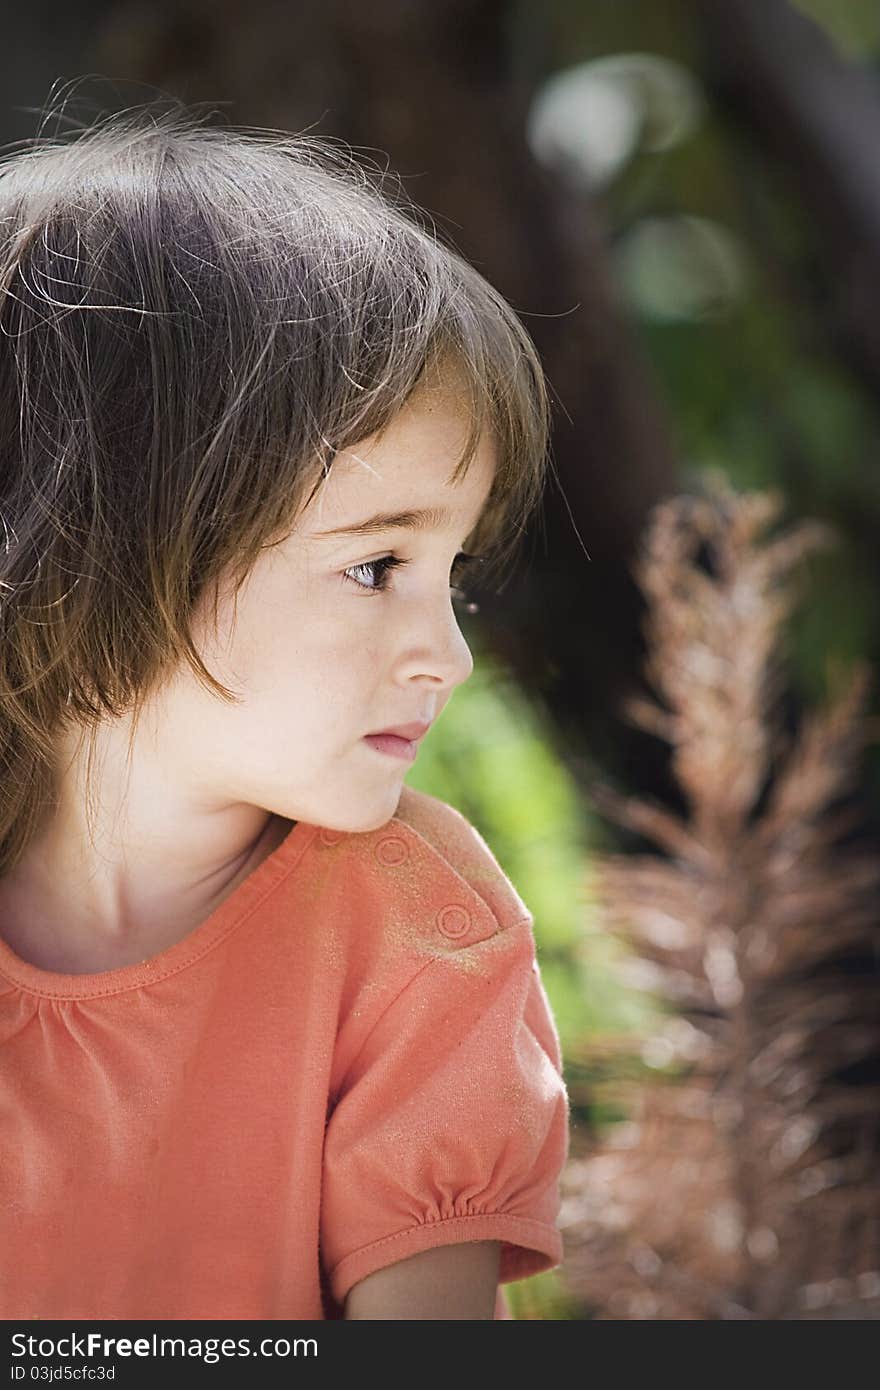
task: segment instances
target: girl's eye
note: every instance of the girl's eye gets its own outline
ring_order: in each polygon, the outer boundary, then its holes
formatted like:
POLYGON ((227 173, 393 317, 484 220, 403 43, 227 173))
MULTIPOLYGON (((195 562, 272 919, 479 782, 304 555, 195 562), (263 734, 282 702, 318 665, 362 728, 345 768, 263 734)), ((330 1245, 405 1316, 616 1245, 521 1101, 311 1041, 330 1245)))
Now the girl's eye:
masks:
POLYGON ((354 584, 359 588, 370 593, 379 593, 385 591, 388 586, 388 575, 392 569, 403 566, 408 562, 399 557, 392 555, 388 555, 376 560, 356 565, 343 572, 343 577, 349 582, 354 584), (361 579, 351 577, 358 575, 374 576, 373 584, 365 583, 361 579))
MULTIPOLYGON (((391 570, 405 565, 410 562, 395 555, 387 555, 379 559, 354 566, 343 572, 343 577, 367 593, 374 594, 384 592, 388 587, 388 576, 391 570), (359 574, 373 575, 375 582, 371 584, 364 583, 361 579, 352 577, 359 574)), ((483 557, 468 554, 460 551, 453 561, 453 572, 457 574, 482 563, 483 557)), ((453 598, 459 601, 466 598, 464 591, 453 585, 451 591, 453 598)))

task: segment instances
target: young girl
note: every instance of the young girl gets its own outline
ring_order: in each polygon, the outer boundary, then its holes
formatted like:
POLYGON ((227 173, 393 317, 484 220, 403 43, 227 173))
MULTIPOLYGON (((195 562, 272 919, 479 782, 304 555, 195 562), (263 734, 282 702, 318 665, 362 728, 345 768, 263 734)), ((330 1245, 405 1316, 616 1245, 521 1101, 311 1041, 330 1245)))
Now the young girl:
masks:
POLYGON ((473 669, 449 588, 470 565, 501 564, 539 495, 547 459, 548 397, 533 344, 501 295, 338 147, 306 136, 208 126, 183 110, 108 116, 68 138, 40 139, 0 161, 0 625, 0 1316, 6 1320, 169 1319, 486 1318, 509 1316, 499 1286, 559 1264, 558 1179, 568 1151, 568 1109, 558 1037, 536 962, 531 915, 477 830, 453 807, 403 785, 420 737, 473 669))

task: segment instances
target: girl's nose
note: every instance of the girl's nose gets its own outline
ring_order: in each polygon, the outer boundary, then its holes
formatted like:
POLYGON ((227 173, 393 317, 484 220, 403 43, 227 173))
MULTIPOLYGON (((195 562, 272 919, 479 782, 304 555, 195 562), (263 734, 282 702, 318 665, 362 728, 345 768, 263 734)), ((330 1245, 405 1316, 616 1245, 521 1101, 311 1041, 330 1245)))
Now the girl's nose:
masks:
POLYGON ((404 648, 400 663, 402 679, 424 678, 437 685, 453 688, 467 680, 474 669, 473 657, 460 628, 451 603, 447 600, 446 605, 440 604, 429 613, 424 610, 414 633, 404 648))

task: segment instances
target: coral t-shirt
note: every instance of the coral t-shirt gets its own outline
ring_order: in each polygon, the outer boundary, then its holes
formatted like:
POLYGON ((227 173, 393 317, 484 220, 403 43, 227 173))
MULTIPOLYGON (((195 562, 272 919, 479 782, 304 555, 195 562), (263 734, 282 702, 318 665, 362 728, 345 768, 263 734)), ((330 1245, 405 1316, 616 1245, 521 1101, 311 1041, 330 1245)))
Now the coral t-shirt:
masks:
MULTIPOLYGON (((569 1115, 558 1036, 536 962, 531 915, 477 830, 454 807, 404 785, 396 816, 375 832, 343 833, 296 821, 284 841, 189 935, 151 959, 101 973, 72 975, 37 968, 0 942, 0 1319, 322 1319, 342 1317, 347 1291, 371 1272, 432 1247, 471 1240, 501 1240, 500 1285, 551 1268, 562 1261, 558 1178, 568 1153, 569 1115)), ((499 1287, 495 1317, 510 1316, 499 1287)))

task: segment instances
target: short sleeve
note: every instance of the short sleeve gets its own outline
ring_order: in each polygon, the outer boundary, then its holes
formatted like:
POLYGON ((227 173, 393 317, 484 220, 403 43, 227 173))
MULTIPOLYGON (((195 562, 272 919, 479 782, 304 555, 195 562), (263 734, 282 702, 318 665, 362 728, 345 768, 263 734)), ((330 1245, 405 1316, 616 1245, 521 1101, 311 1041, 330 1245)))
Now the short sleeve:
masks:
POLYGON ((341 1305, 353 1285, 376 1270, 434 1246, 477 1240, 502 1241, 499 1280, 502 1284, 552 1268, 563 1260, 562 1241, 558 1226, 560 1174, 568 1154, 569 1114, 558 1036, 537 964, 531 921, 523 921, 421 964, 376 1022, 347 1071, 326 1127, 321 1216, 321 1256, 333 1296, 341 1305))

